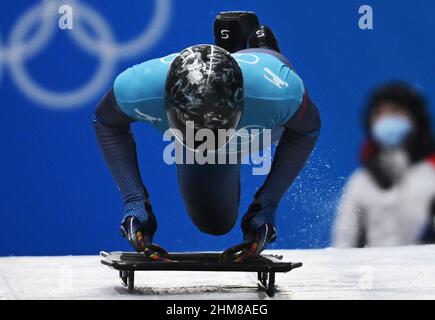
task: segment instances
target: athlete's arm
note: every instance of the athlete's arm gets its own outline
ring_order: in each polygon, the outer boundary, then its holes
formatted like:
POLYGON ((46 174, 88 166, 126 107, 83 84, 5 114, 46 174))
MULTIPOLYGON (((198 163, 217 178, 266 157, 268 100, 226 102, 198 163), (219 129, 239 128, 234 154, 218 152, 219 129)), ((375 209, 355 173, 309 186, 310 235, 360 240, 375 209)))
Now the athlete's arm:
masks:
POLYGON ((147 256, 151 255, 153 260, 160 255, 154 255, 154 249, 150 249, 152 239, 157 227, 157 222, 152 210, 148 193, 142 181, 138 167, 137 160, 136 145, 131 131, 130 124, 135 121, 147 122, 160 130, 165 130, 167 123, 164 119, 164 86, 167 70, 174 55, 166 57, 147 61, 127 69, 116 78, 113 89, 109 91, 98 105, 95 111, 94 124, 97 139, 107 164, 121 193, 124 204, 124 218, 121 224, 121 233, 137 251, 144 251, 147 256))
POLYGON ((266 243, 275 242, 277 235, 275 225, 275 216, 280 200, 303 168, 315 145, 320 133, 320 117, 316 106, 312 103, 307 94, 305 94, 303 101, 298 111, 284 126, 284 132, 279 142, 275 156, 273 161, 271 170, 264 183, 254 197, 254 199, 247 212, 243 217, 241 226, 244 236, 244 243, 226 250, 223 255, 225 259, 228 254, 230 260, 243 261, 253 256, 259 255, 266 245, 266 243))
POLYGON ((259 254, 267 242, 272 242, 276 239, 275 216, 280 200, 303 168, 319 137, 321 123, 318 109, 311 100, 301 79, 292 69, 289 61, 284 57, 275 51, 262 48, 255 48, 242 51, 236 55, 244 71, 247 92, 256 108, 246 108, 244 125, 248 125, 252 122, 257 123, 264 121, 264 127, 273 128, 281 127, 284 129, 274 157, 271 170, 262 186, 256 194, 247 212, 243 217, 241 225, 245 243, 254 243, 255 250, 247 249, 253 255, 259 254), (257 57, 254 64, 252 57, 257 57), (261 119, 257 116, 261 114, 261 119))
POLYGON ((257 250, 253 254, 258 254, 263 248, 265 243, 275 241, 276 237, 275 220, 275 214, 280 201, 283 196, 303 168, 315 145, 320 133, 320 116, 316 107, 309 97, 306 91, 297 111, 288 122, 284 124, 284 132, 279 142, 275 156, 273 161, 271 170, 262 186, 254 197, 254 200, 242 220, 242 229, 245 241, 251 241, 262 242, 262 245, 257 245, 257 250))
POLYGON ((321 124, 319 111, 306 92, 305 92, 303 100, 298 110, 287 123, 283 125, 285 129, 283 134, 279 142, 275 156, 273 161, 271 170, 264 183, 257 194, 257 196, 267 199, 277 205, 282 197, 291 185, 302 169, 314 148, 319 136, 321 124))
POLYGON ((149 200, 148 192, 143 184, 138 167, 137 160, 136 145, 131 131, 130 124, 134 121, 123 113, 120 109, 116 101, 114 93, 112 88, 104 97, 98 105, 95 111, 93 123, 97 139, 106 162, 114 178, 123 198, 124 206, 124 215, 123 224, 124 230, 130 230, 124 226, 124 222, 129 218, 133 217, 137 219, 127 225, 136 226, 130 235, 124 232, 125 235, 138 252, 142 249, 138 244, 136 237, 138 226, 146 226, 149 238, 147 242, 152 242, 152 237, 155 232, 157 226, 149 200))
POLYGON ((148 201, 148 193, 142 182, 137 163, 136 145, 129 125, 135 121, 146 122, 162 130, 167 126, 164 116, 164 98, 163 93, 166 74, 171 61, 171 56, 147 61, 127 69, 116 78, 113 89, 108 92, 98 105, 95 114, 94 125, 98 141, 106 161, 122 195, 125 207, 125 217, 136 217, 142 223, 147 219, 150 208, 148 201))

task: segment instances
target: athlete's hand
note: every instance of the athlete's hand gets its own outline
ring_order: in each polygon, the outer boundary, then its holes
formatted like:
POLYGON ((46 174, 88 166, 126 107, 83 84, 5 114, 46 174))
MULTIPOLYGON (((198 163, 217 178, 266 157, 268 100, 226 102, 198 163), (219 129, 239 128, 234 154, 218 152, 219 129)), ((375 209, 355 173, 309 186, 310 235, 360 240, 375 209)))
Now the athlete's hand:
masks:
POLYGON ((267 244, 275 241, 277 236, 275 225, 275 214, 277 206, 269 201, 259 198, 255 199, 242 219, 242 225, 241 225, 244 237, 243 243, 232 247, 226 250, 222 255, 222 260, 225 261, 242 262, 257 257, 265 249, 267 244))
POLYGON ((138 218, 129 216, 125 218, 121 224, 120 229, 121 235, 127 239, 132 247, 138 252, 142 252, 146 247, 152 245, 152 237, 153 235, 145 231, 149 229, 147 226, 147 223, 141 223, 138 218))
POLYGON ((245 241, 224 251, 221 257, 222 260, 226 262, 242 262, 247 261, 256 257, 260 255, 265 248, 267 243, 272 242, 275 236, 276 238, 276 232, 274 227, 270 225, 266 224, 257 229, 253 234, 253 239, 250 241, 245 241))
POLYGON ((154 261, 168 261, 167 252, 152 242, 157 228, 157 222, 152 210, 149 200, 145 201, 145 206, 133 205, 129 207, 123 220, 120 227, 121 235, 127 239, 132 247, 138 252, 144 252, 147 258, 154 261))

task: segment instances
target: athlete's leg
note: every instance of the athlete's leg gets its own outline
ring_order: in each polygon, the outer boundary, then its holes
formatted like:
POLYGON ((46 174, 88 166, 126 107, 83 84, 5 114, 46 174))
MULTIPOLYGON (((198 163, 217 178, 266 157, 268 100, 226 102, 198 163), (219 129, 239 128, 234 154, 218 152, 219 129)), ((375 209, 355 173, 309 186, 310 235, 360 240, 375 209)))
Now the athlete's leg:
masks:
POLYGON ((179 164, 177 167, 177 174, 180 190, 185 202, 187 210, 194 224, 204 233, 215 235, 222 235, 228 233, 233 227, 236 222, 238 214, 240 197, 240 165, 224 165, 210 164, 202 165, 194 164, 190 165, 186 164, 179 164))

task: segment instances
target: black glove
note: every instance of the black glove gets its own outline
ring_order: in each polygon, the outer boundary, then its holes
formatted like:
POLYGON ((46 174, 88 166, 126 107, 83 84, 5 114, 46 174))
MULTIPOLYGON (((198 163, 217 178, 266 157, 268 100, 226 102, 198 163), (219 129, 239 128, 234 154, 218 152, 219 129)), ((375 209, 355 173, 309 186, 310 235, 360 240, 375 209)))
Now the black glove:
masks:
POLYGON ((122 222, 120 227, 121 235, 128 240, 132 247, 138 252, 143 252, 144 248, 152 244, 153 233, 149 232, 150 226, 146 223, 140 223, 139 219, 135 217, 126 217, 122 222))
POLYGON ((276 204, 263 198, 259 197, 254 199, 247 212, 242 218, 241 227, 244 237, 244 241, 247 242, 254 241, 257 231, 264 226, 268 226, 268 231, 266 237, 266 241, 270 243, 275 241, 277 235, 275 225, 275 217, 277 208, 276 204))
POLYGON ((165 262, 169 261, 168 254, 165 250, 158 246, 152 243, 153 236, 157 228, 157 223, 155 218, 152 212, 147 216, 150 217, 142 222, 136 217, 132 216, 128 216, 124 218, 122 222, 120 227, 121 235, 126 238, 134 249, 138 252, 144 252, 146 257, 150 260, 155 261, 160 261, 165 262))
POLYGON ((215 45, 220 47, 232 53, 248 48, 248 42, 260 25, 259 20, 255 13, 249 12, 236 11, 236 12, 220 12, 215 19, 214 26, 215 45))
POLYGON ((275 225, 275 216, 277 205, 267 200, 260 197, 256 197, 246 213, 243 217, 241 226, 244 237, 244 242, 228 249, 222 254, 221 259, 224 261, 242 262, 257 257, 265 248, 267 244, 275 241, 277 236, 275 225))

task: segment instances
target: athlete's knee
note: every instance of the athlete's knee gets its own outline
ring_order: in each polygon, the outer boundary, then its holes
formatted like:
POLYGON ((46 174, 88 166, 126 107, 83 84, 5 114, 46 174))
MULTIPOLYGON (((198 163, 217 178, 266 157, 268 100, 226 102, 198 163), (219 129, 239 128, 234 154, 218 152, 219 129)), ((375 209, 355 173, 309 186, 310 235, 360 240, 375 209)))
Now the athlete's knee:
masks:
POLYGON ((229 217, 228 216, 224 217, 207 217, 198 221, 193 221, 199 230, 204 233, 217 236, 224 235, 228 233, 232 230, 236 223, 237 219, 237 213, 236 213, 229 217))
POLYGON ((222 235, 227 233, 232 229, 236 222, 239 208, 240 198, 240 166, 222 166, 212 165, 210 166, 179 166, 177 172, 178 172, 179 184, 187 210, 193 223, 204 233, 215 235, 222 235))
POLYGON ((192 221, 201 232, 212 235, 223 235, 232 230, 237 220, 239 206, 237 201, 233 201, 225 203, 209 201, 208 203, 197 203, 189 208, 189 213, 192 221))

